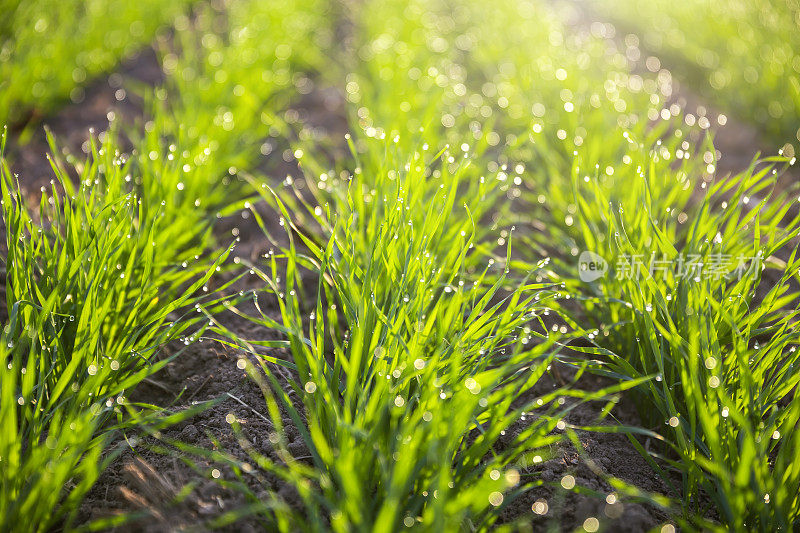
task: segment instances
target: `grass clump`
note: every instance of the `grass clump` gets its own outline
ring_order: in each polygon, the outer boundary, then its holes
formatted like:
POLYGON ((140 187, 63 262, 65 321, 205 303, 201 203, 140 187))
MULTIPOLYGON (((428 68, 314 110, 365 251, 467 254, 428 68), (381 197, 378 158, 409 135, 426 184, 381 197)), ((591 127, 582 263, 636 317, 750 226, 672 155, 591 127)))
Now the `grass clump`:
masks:
POLYGON ((1 460, 8 463, 3 472, 2 529, 24 522, 37 530, 73 525, 82 499, 110 460, 108 447, 119 430, 167 424, 176 419, 145 405, 147 417, 125 399, 130 390, 169 361, 155 357, 160 347, 175 339, 191 344, 207 325, 204 315, 194 312, 204 305, 212 313, 218 300, 207 292, 206 282, 228 255, 219 251, 211 234, 211 217, 226 215, 231 202, 245 195, 232 179, 238 164, 252 164, 258 152, 259 129, 272 115, 264 105, 286 102, 299 60, 289 63, 293 43, 300 49, 312 25, 284 24, 284 16, 303 13, 308 4, 284 4, 286 11, 267 9, 254 2, 230 8, 230 45, 213 32, 222 17, 209 8, 197 16, 197 28, 180 30, 176 38, 194 45, 193 35, 204 43, 199 56, 165 53, 163 61, 169 75, 166 89, 156 89, 144 135, 133 135, 135 149, 130 155, 120 152, 117 130, 101 133, 102 145, 92 138, 89 157, 84 161, 69 158, 79 179, 75 185, 59 160, 51 162, 56 179, 49 193, 44 187, 38 209, 29 206, 5 159, 2 163, 4 216, 8 245, 6 300, 12 318, 5 331, 8 346, 1 407, 13 422, 3 436, 1 460), (222 76, 214 57, 223 53, 244 59, 226 64, 242 85, 222 76), (257 62, 282 75, 272 82, 254 74, 257 62), (234 120, 251 134, 246 143, 234 132, 234 120), (272 48, 264 46, 267 37, 281 42, 272 48), (168 93, 181 99, 164 103, 168 93))
MULTIPOLYGON (((478 197, 457 194, 457 174, 421 178, 412 165, 397 168, 397 183, 387 183, 368 210, 378 222, 364 226, 358 206, 363 201, 358 173, 345 190, 351 191, 328 211, 331 236, 321 247, 305 236, 306 254, 295 247, 289 212, 281 211, 286 225, 291 227, 289 245, 269 256, 266 268, 255 267, 281 311, 278 319, 265 312, 251 320, 282 332, 287 340, 246 343, 233 339, 254 354, 258 345, 288 347, 288 356, 262 358, 266 380, 262 385, 275 429, 272 438, 282 462, 276 463, 242 440, 256 465, 295 486, 301 502, 299 511, 273 501, 256 508, 271 524, 286 528, 365 530, 378 526, 387 531, 418 524, 433 529, 464 526, 485 530, 497 520, 497 510, 520 492, 542 482, 521 470, 522 460, 541 461, 561 437, 552 433, 563 414, 561 395, 576 396, 579 392, 549 389, 535 395, 532 390, 548 370, 556 349, 557 336, 548 336, 536 319, 553 293, 546 285, 531 283, 506 291, 505 274, 491 273, 491 263, 468 275, 469 265, 480 262, 469 217, 451 211, 456 196, 478 211, 478 197), (310 458, 291 458, 283 443, 281 409, 298 425, 310 458), (316 303, 310 312, 301 300, 300 269, 307 268, 318 276, 316 303), (293 371, 287 384, 268 362, 283 366, 293 371), (406 180, 413 181, 415 194, 405 197, 398 194, 406 180), (512 433, 512 426, 527 415, 533 419, 512 433)), ((379 170, 364 166, 362 173, 369 177, 379 170)), ((263 308, 263 295, 256 299, 263 308)))
POLYGON ((214 270, 214 263, 198 262, 183 266, 175 260, 205 252, 174 236, 187 231, 178 221, 145 215, 145 204, 130 182, 131 163, 118 152, 111 134, 102 145, 92 144, 92 153, 81 170, 79 187, 73 186, 58 162, 52 162, 56 181, 49 194, 44 191, 37 212, 25 205, 24 196, 3 159, 2 164, 3 213, 7 231, 6 292, 9 320, 5 327, 2 408, 9 422, 1 440, 3 529, 24 522, 39 531, 60 524, 70 525, 76 516, 78 504, 102 471, 104 452, 114 431, 130 426, 139 416, 125 398, 131 388, 167 363, 153 359, 159 347, 196 329, 204 319, 195 314, 180 322, 175 319, 187 307, 205 300, 200 288, 214 270))
MULTIPOLYGON (((602 196, 582 212, 599 212, 607 222, 605 243, 593 249, 611 258, 616 267, 609 276, 595 282, 603 295, 590 313, 603 322, 593 336, 598 345, 609 348, 606 372, 632 377, 655 376, 641 392, 643 420, 654 428, 664 424, 670 429, 661 430, 672 451, 665 455, 666 464, 681 473, 684 516, 697 519, 715 508, 724 527, 768 530, 778 525, 789 530, 797 524, 796 487, 800 479, 792 464, 798 404, 794 390, 797 385, 797 277, 800 265, 791 246, 797 240, 800 218, 787 216, 791 204, 786 193, 769 193, 775 182, 771 165, 713 184, 684 229, 676 218, 657 216, 645 197, 640 204, 646 208, 638 213, 614 212, 615 203, 602 196), (637 273, 629 270, 628 261, 637 256, 640 262, 637 273), (650 263, 667 266, 650 271, 650 263)), ((699 527, 717 527, 714 523, 700 519, 699 527)))
MULTIPOLYGON (((794 256, 777 270, 777 281, 767 297, 753 297, 761 275, 749 271, 747 280, 681 278, 614 280, 623 269, 614 262, 623 254, 644 260, 677 261, 680 253, 708 266, 720 255, 732 262, 743 256, 766 260, 797 238, 797 222, 785 220, 793 198, 777 193, 751 210, 742 206, 770 190, 772 167, 713 183, 717 156, 710 142, 699 144, 696 131, 681 129, 672 109, 658 109, 671 90, 669 79, 634 76, 614 43, 581 33, 571 36, 539 3, 520 3, 483 10, 473 5, 473 20, 482 19, 481 30, 467 30, 476 44, 466 66, 487 76, 481 91, 504 110, 495 126, 508 173, 516 174, 507 194, 521 199, 526 210, 509 216, 526 229, 522 251, 534 259, 553 256, 549 274, 561 282, 572 298, 563 309, 574 318, 571 325, 586 332, 587 341, 609 349, 602 372, 617 379, 648 379, 639 392, 645 424, 661 434, 664 422, 690 434, 668 436, 674 455, 667 454, 668 468, 681 473, 684 485, 674 492, 682 499, 684 516, 691 520, 710 513, 702 498, 711 498, 724 526, 782 524, 787 527, 795 521, 796 502, 792 501, 793 474, 777 467, 779 455, 793 449, 793 436, 778 444, 770 436, 794 416, 793 408, 783 412, 776 407, 793 402, 795 295, 789 288, 796 275, 794 256), (612 266, 609 274, 592 284, 579 280, 578 256, 584 251, 596 252, 612 266), (727 405, 733 401, 748 422, 720 431, 724 417, 700 419, 716 403, 727 405), (710 371, 691 349, 723 351, 713 356, 718 360, 729 349, 727 379, 710 371), (511 19, 522 21, 506 41, 491 41, 511 19), (764 458, 757 466, 750 465, 752 457, 764 458), (766 341, 774 350, 761 352, 766 341)), ((524 275, 534 261, 510 263, 524 275)), ((701 518, 694 526, 716 527, 701 518)))

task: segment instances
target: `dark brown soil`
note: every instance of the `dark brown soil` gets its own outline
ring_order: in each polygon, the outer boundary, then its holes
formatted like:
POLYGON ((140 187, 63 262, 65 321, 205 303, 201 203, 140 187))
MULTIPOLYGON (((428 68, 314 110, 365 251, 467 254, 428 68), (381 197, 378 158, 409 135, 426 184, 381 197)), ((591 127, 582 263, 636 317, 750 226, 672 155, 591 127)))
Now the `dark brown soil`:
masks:
MULTIPOLYGON (((500 522, 528 522, 537 530, 550 530, 571 531, 581 527, 586 519, 594 517, 609 531, 645 531, 665 522, 668 514, 653 505, 621 500, 609 505, 604 498, 611 494, 618 496, 608 482, 609 478, 617 478, 645 492, 667 494, 670 488, 653 471, 624 435, 574 429, 582 448, 581 452, 569 441, 562 442, 553 452, 553 458, 521 470, 523 480, 527 474, 544 482, 544 486, 536 487, 512 501, 504 510, 500 522), (566 475, 573 476, 576 485, 595 493, 591 494, 562 489, 561 482, 566 475), (535 503, 545 501, 550 509, 543 515, 532 512, 535 503)), ((572 407, 563 419, 567 426, 577 428, 613 424, 612 420, 598 421, 604 402, 585 402, 575 403, 567 400, 564 405, 572 407)), ((560 383, 573 383, 574 368, 558 363, 556 372, 543 378, 531 393, 541 394, 547 389, 557 388, 560 383)), ((634 406, 629 398, 624 397, 612 411, 613 416, 621 423, 634 426, 640 425, 634 406)), ((613 385, 610 380, 586 374, 570 387, 588 391, 594 391, 613 385)), ((511 442, 516 435, 526 427, 525 421, 519 420, 502 442, 511 442)), ((650 445, 646 440, 640 440, 644 446, 650 445)))
MULTIPOLYGON (((164 440, 176 440, 210 450, 223 450, 242 460, 247 460, 247 455, 239 445, 225 417, 232 413, 241 424, 244 435, 257 451, 276 460, 267 436, 275 429, 266 419, 264 398, 260 389, 235 363, 245 355, 209 339, 192 346, 161 372, 137 388, 130 400, 171 406, 171 411, 179 411, 200 402, 218 399, 222 401, 186 422, 167 429, 161 435, 164 440), (176 395, 182 392, 182 397, 176 401, 176 395)), ((177 451, 169 455, 151 449, 156 440, 147 436, 138 447, 127 449, 106 471, 86 499, 82 508, 82 519, 91 520, 119 512, 142 512, 142 518, 120 529, 124 531, 169 531, 202 526, 205 522, 246 503, 245 498, 239 492, 226 490, 211 477, 212 462, 198 457, 184 457, 194 464, 182 462, 177 451), (198 483, 190 497, 181 503, 175 501, 180 490, 189 482, 198 483)), ((244 321, 223 317, 233 331, 247 338, 267 338, 271 333, 255 327, 244 321)), ((302 442, 288 419, 286 436, 290 449, 299 455, 304 455, 302 442)), ((253 492, 273 491, 289 496, 277 480, 269 479, 268 486, 260 486, 255 478, 251 479, 253 492)), ((232 479, 229 471, 219 467, 225 477, 232 479)))

